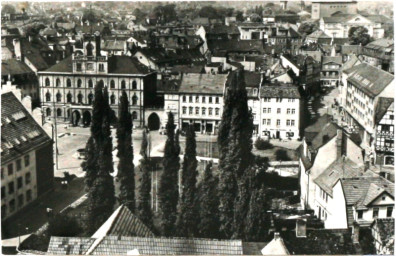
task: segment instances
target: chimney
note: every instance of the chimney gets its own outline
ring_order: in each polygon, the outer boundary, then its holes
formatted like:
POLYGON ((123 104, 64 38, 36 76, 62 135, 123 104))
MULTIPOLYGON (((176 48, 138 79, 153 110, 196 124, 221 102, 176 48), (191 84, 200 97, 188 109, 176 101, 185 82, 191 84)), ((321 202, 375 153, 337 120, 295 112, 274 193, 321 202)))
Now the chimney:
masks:
POLYGON ((272 239, 276 240, 279 240, 280 239, 280 235, 279 232, 275 232, 274 234, 274 238, 272 239))
POLYGON ((22 56, 21 43, 19 39, 15 38, 16 39, 13 39, 14 50, 15 54, 17 60, 22 60, 22 56))
POLYGON ((341 157, 343 152, 342 151, 342 139, 343 133, 341 129, 339 129, 337 130, 336 143, 336 147, 337 153, 336 151, 337 157, 337 159, 341 157))
POLYGON ((306 237, 306 220, 302 219, 297 219, 296 224, 296 237, 306 237))

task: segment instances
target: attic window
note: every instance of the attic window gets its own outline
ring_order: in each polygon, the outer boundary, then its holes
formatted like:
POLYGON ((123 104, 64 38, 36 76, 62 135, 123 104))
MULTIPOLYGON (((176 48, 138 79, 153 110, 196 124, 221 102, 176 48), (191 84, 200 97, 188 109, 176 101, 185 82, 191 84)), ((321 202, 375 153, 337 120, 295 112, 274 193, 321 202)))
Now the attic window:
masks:
POLYGON ((21 136, 21 140, 25 142, 27 141, 27 138, 25 136, 21 136))
POLYGON ((18 146, 21 142, 17 139, 15 137, 14 141, 18 146))
POLYGON ((25 117, 26 115, 21 111, 18 112, 12 115, 12 118, 16 120, 17 121, 25 117))
POLYGON ((384 195, 382 198, 383 202, 386 198, 384 195))
POLYGON ((35 131, 30 132, 26 135, 31 139, 32 139, 40 135, 40 133, 39 132, 35 130, 35 131))
POLYGON ((7 117, 5 117, 5 121, 7 124, 11 123, 11 120, 7 117))
POLYGON ((13 148, 13 145, 9 142, 5 142, 4 145, 9 149, 13 148))

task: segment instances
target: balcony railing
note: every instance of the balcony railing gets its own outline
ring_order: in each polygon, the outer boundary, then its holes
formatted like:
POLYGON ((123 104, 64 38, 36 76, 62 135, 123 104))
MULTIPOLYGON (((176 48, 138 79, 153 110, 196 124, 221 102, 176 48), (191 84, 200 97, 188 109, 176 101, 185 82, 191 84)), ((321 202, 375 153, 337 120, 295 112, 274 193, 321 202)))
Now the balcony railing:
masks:
POLYGON ((374 147, 376 148, 376 151, 385 152, 392 152, 393 154, 394 150, 394 147, 378 146, 374 147))
POLYGON ((378 131, 377 134, 379 136, 386 136, 393 137, 394 135, 394 133, 390 131, 378 131))
POLYGON ((105 61, 107 60, 107 56, 91 56, 77 55, 73 55, 73 60, 90 61, 105 61))

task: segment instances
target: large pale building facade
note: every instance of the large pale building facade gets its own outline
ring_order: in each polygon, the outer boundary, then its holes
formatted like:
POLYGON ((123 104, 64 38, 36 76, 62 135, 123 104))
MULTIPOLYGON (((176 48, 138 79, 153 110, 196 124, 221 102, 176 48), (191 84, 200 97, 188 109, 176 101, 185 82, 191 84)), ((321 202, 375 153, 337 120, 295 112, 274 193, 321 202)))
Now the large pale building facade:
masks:
POLYGON ((132 58, 128 56, 101 56, 100 38, 95 36, 84 36, 84 50, 82 55, 76 53, 60 62, 48 69, 39 73, 40 94, 43 113, 46 119, 51 119, 56 118, 63 121, 78 125, 88 126, 91 122, 92 110, 92 105, 94 98, 94 89, 97 84, 108 87, 109 95, 109 102, 115 116, 118 115, 118 109, 119 99, 124 89, 127 93, 134 124, 136 126, 142 126, 146 123, 144 112, 144 106, 148 106, 155 97, 155 92, 156 74, 152 72, 132 58))

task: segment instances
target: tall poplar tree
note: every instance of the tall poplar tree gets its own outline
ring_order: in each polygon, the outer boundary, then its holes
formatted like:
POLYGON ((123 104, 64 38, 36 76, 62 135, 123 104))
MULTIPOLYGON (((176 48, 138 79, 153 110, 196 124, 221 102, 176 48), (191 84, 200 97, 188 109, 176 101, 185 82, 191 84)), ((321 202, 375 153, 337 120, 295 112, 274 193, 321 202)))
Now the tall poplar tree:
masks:
POLYGON ((149 227, 153 227, 152 218, 152 212, 150 204, 151 200, 150 198, 151 186, 151 178, 150 174, 151 170, 150 160, 147 154, 148 143, 146 130, 144 130, 143 135, 140 153, 142 157, 140 161, 140 168, 141 174, 139 190, 139 196, 138 198, 139 202, 137 208, 137 213, 141 221, 149 227))
POLYGON ((97 155, 96 162, 97 170, 88 182, 92 185, 88 189, 88 205, 87 209, 88 217, 87 221, 88 231, 91 234, 97 230, 108 218, 113 212, 115 201, 115 192, 113 178, 110 174, 113 170, 112 151, 112 140, 110 126, 110 106, 109 106, 107 89, 105 89, 103 93, 102 88, 99 84, 95 90, 95 101, 93 105, 93 121, 91 129, 91 137, 94 141, 95 148, 95 152, 97 155))
POLYGON ((179 209, 180 213, 177 222, 177 231, 179 236, 184 237, 194 237, 197 233, 197 228, 199 217, 199 213, 197 207, 195 203, 195 199, 197 195, 197 187, 196 187, 198 171, 197 172, 196 146, 195 133, 193 125, 189 125, 189 126, 186 132, 186 146, 183 160, 182 169, 182 194, 179 203, 179 209))
POLYGON ((208 238, 219 238, 219 229, 220 225, 219 220, 219 209, 218 211, 219 203, 219 199, 217 193, 218 179, 213 176, 212 167, 212 162, 209 162, 206 166, 199 190, 199 203, 198 203, 200 211, 199 212, 199 223, 198 227, 199 231, 199 237, 208 238))
POLYGON ((120 204, 124 204, 133 214, 135 211, 135 180, 133 159, 132 134, 132 118, 129 112, 129 104, 127 95, 125 91, 123 91, 120 100, 119 116, 118 120, 117 133, 117 145, 118 153, 117 155, 119 159, 117 178, 120 186, 119 199, 120 204))
POLYGON ((178 138, 177 140, 178 134, 175 141, 175 130, 174 117, 171 111, 168 115, 168 121, 166 126, 167 134, 167 139, 165 145, 163 164, 164 169, 161 177, 159 189, 158 193, 159 197, 160 206, 159 208, 161 219, 162 234, 165 236, 170 236, 174 234, 175 223, 177 215, 177 205, 179 196, 178 185, 178 174, 180 166, 179 162, 179 158, 180 148, 177 144, 178 138))

